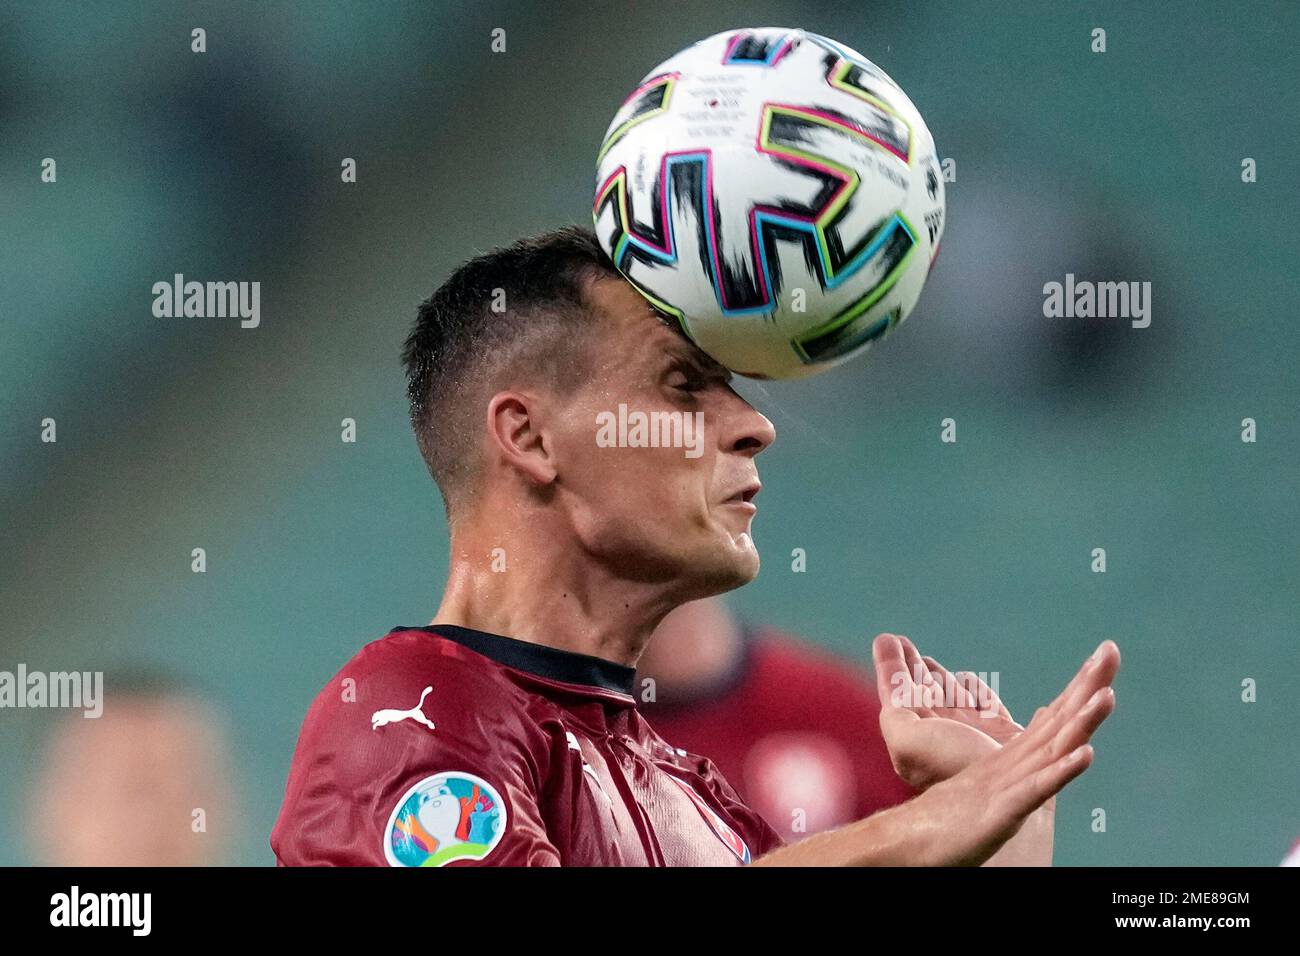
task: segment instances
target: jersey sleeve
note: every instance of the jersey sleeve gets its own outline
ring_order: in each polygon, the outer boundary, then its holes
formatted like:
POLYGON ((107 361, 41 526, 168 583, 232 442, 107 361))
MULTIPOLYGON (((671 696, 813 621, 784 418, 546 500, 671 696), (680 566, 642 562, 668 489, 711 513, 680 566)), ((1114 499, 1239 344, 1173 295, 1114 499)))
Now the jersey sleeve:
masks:
POLYGON ((547 751, 518 710, 505 698, 510 688, 453 658, 406 660, 401 646, 378 649, 371 645, 325 687, 309 711, 295 753, 282 811, 272 835, 272 847, 280 865, 401 866, 487 865, 560 866, 559 852, 548 838, 538 797, 547 751))

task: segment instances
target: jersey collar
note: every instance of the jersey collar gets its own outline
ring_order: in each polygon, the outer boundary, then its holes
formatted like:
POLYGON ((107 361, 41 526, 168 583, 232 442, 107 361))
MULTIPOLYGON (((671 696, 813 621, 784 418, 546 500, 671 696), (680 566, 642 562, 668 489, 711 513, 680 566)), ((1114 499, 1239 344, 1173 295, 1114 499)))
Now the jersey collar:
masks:
POLYGON ((404 630, 420 630, 448 639, 507 667, 558 682, 588 686, 629 696, 633 695, 636 672, 634 668, 596 657, 455 625, 434 625, 416 628, 400 628, 404 630))

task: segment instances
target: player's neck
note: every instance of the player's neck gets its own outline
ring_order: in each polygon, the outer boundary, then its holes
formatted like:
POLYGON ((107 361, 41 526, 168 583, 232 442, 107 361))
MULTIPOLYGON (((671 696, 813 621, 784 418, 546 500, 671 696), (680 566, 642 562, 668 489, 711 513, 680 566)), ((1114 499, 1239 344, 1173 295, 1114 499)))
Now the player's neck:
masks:
POLYGON ((514 533, 510 547, 489 543, 486 536, 469 532, 453 533, 450 566, 445 592, 432 624, 458 625, 634 666, 653 629, 676 602, 662 585, 625 580, 594 563, 577 548, 556 548, 553 542, 523 547, 514 533), (530 561, 530 555, 544 555, 544 560, 530 561))

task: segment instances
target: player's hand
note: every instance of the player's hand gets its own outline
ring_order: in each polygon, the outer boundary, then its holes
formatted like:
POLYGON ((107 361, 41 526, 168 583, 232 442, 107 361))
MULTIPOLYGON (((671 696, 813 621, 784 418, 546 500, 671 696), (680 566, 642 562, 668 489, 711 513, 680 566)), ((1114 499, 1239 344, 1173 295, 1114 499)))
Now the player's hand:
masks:
MULTIPOLYGON (((985 734, 985 754, 948 779, 941 780, 913 799, 836 830, 828 831, 776 850, 755 861, 760 866, 841 865, 946 865, 986 863, 1017 834, 1030 818, 1051 829, 1041 812, 1061 789, 1090 765, 1093 754, 1089 739, 1114 708, 1115 700, 1110 684, 1119 668, 1119 651, 1113 642, 1105 641, 1054 701, 1037 711, 1027 729, 1014 731, 1002 743, 985 734)), ((900 719, 900 726, 933 724, 944 729, 932 732, 940 747, 946 747, 945 734, 956 740, 980 732, 958 721, 915 714, 913 719, 900 719)), ((877 660, 893 660, 893 650, 904 653, 892 635, 882 635, 877 644, 877 660)), ((1046 862, 1032 845, 1007 862, 1046 862)), ((888 685, 881 686, 882 702, 887 700, 888 685)), ((1038 843, 1031 832, 1029 843, 1038 843)))
POLYGON ((1115 696, 1110 684, 1119 668, 1119 651, 1113 641, 1105 641, 1098 648, 1058 698, 1036 712, 1027 729, 948 780, 940 781, 912 803, 925 805, 925 816, 942 822, 930 849, 922 853, 920 862, 939 865, 982 864, 1017 832, 1025 820, 1091 764, 1093 752, 1088 740, 1115 708, 1115 696))
POLYGON ((960 772, 976 760, 994 752, 1025 729, 1015 721, 998 696, 975 674, 963 671, 953 676, 932 657, 922 657, 909 639, 900 635, 880 634, 873 643, 873 656, 881 708, 880 726, 897 774, 914 789, 923 790, 960 772))

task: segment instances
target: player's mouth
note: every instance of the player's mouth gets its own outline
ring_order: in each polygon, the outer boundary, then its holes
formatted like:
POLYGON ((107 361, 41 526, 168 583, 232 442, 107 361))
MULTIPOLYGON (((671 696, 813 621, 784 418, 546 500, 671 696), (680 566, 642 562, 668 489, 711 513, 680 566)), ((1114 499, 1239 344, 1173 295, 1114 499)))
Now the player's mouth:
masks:
POLYGON ((722 501, 723 505, 736 507, 744 510, 752 516, 757 513, 757 505, 752 502, 761 489, 761 483, 755 479, 743 486, 734 493, 722 501))

